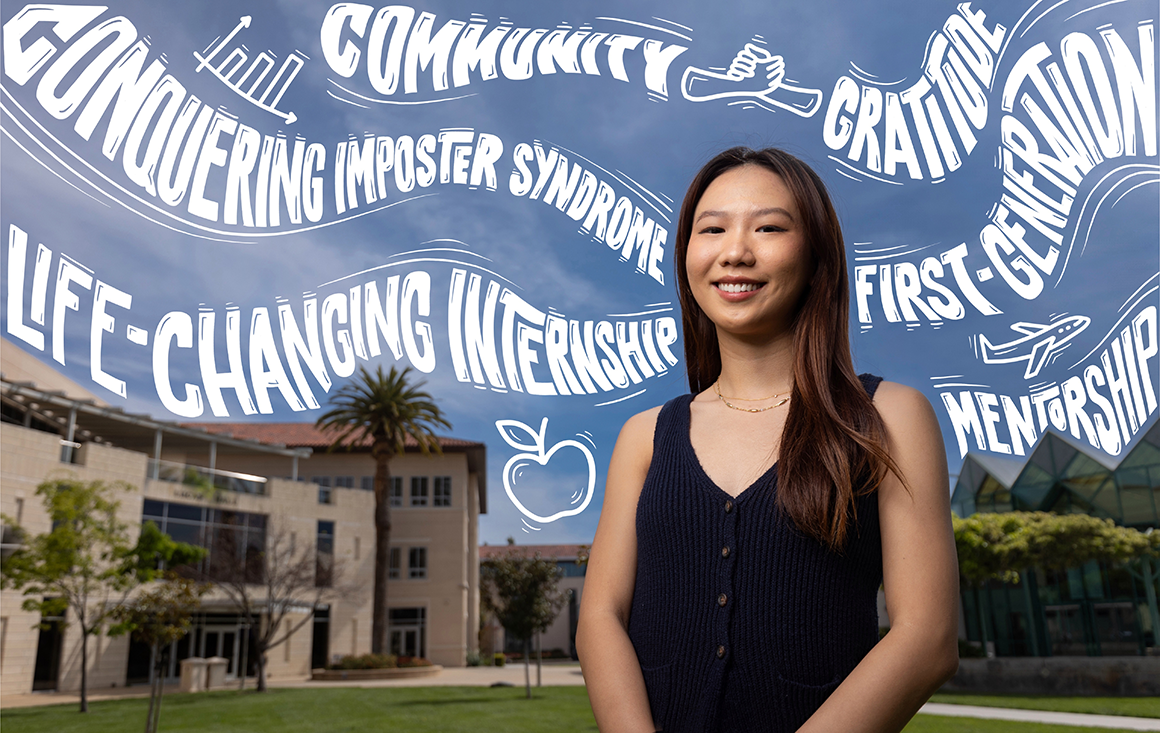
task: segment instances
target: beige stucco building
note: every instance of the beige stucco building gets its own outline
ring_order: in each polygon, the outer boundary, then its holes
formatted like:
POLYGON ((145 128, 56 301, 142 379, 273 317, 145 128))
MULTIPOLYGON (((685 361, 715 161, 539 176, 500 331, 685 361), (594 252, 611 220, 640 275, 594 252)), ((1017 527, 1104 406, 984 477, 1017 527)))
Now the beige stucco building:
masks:
MULTIPOLYGON (((146 519, 181 541, 198 543, 210 550, 204 568, 212 568, 223 547, 259 548, 277 532, 305 551, 334 557, 342 574, 308 620, 313 593, 299 600, 287 623, 305 621, 286 643, 270 651, 267 670, 270 678, 307 677, 311 669, 339 656, 370 652, 374 546, 373 462, 366 446, 328 453, 326 439, 309 424, 275 423, 181 425, 124 413, 111 407, 7 342, 1 352, 3 423, 0 427, 0 510, 32 535, 50 530, 50 522, 35 491, 38 484, 53 475, 70 474, 84 481, 124 482, 132 488, 120 494, 120 516, 129 526, 133 540, 146 519)), ((481 443, 442 437, 443 455, 426 457, 413 446, 392 461, 391 579, 388 586, 391 650, 399 655, 422 656, 445 666, 462 666, 479 644, 478 515, 486 511, 485 448, 481 443)), ((35 628, 43 619, 21 609, 22 594, 6 590, 0 597, 0 684, 7 693, 37 689, 78 690, 80 685, 80 636, 66 619, 47 619, 49 630, 35 628)), ((229 661, 228 679, 254 671, 250 624, 263 624, 263 618, 245 619, 222 592, 213 591, 204 598, 192 633, 174 645, 169 676, 179 674, 178 660, 190 656, 223 656, 229 661)), ((130 638, 89 638, 89 689, 147 682, 150 667, 148 647, 130 638)))

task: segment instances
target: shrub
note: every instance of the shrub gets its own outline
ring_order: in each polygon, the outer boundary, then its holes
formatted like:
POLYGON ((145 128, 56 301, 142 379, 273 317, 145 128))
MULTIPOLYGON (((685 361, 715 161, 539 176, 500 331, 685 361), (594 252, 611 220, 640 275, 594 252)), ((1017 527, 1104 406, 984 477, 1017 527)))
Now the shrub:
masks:
POLYGON ((432 666, 432 662, 422 657, 414 657, 402 656, 397 658, 397 667, 402 668, 419 667, 432 666))
POLYGON ((365 654, 361 655, 351 655, 342 657, 337 663, 327 665, 326 669, 349 670, 361 670, 395 668, 404 665, 399 664, 400 660, 394 655, 386 654, 365 654))
POLYGON ((506 660, 506 655, 501 652, 496 652, 494 655, 494 666, 499 667, 504 667, 506 660))
POLYGON ((466 666, 471 667, 476 667, 481 666, 482 661, 479 652, 472 651, 467 653, 466 658, 466 666))

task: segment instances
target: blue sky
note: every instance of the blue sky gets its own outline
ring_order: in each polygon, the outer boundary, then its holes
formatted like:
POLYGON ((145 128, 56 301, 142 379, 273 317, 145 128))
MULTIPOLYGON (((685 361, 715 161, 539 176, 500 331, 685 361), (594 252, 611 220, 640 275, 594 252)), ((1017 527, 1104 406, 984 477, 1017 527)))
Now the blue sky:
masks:
MULTIPOLYGON (((213 223, 225 235, 193 236, 211 223, 156 201, 101 152, 107 118, 88 141, 76 131, 81 110, 51 115, 36 90, 70 43, 55 38, 48 23, 30 26, 22 50, 46 33, 61 49, 26 81, 18 81, 21 56, 6 46, 0 214, 7 239, 15 227, 27 234, 29 258, 39 242, 54 252, 47 302, 45 353, 12 336, 10 247, 4 248, 3 319, 8 340, 48 360, 59 257, 65 255, 132 299, 131 309, 107 308, 117 322, 102 346, 102 369, 127 384, 124 398, 92 382, 89 357, 94 293, 75 283, 79 310, 63 313, 64 373, 124 409, 174 419, 157 394, 151 357, 162 317, 176 310, 196 320, 201 306, 215 313, 218 368, 225 369, 227 308, 237 306, 245 332, 255 308, 274 313, 283 298, 302 321, 303 292, 315 293, 320 310, 326 297, 374 281, 382 295, 391 274, 428 273, 435 368, 423 377, 454 425, 453 435, 488 443, 489 514, 480 521, 482 541, 590 542, 598 517, 605 471, 619 427, 627 417, 687 391, 682 362, 637 384, 591 395, 545 396, 457 380, 447 330, 452 271, 459 269, 497 283, 543 314, 585 322, 676 319, 671 225, 688 180, 705 160, 731 144, 783 146, 813 165, 828 185, 842 219, 852 280, 857 266, 915 264, 966 243, 965 267, 999 314, 987 316, 966 304, 963 317, 911 326, 885 319, 876 269, 868 330, 852 307, 851 331, 857 368, 922 389, 939 415, 953 473, 961 462, 954 425, 940 394, 965 390, 1017 397, 1050 390, 1095 365, 1121 329, 1138 322, 1145 353, 1154 349, 1158 255, 1157 156, 1147 150, 1148 124, 1139 122, 1135 150, 1104 156, 1071 186, 1072 208, 1058 227, 1060 255, 1038 296, 1023 298, 1004 284, 979 239, 1004 194, 1002 118, 1033 121, 1021 94, 1045 107, 1032 81, 1013 86, 1013 109, 1003 110, 1002 89, 1020 60, 1041 41, 1058 68, 1069 73, 1063 39, 1075 50, 1088 38, 1107 71, 1118 115, 1125 106, 1102 31, 1112 29, 1139 58, 1139 23, 1155 23, 1154 3, 975 3, 985 29, 1005 28, 986 97, 985 118, 969 132, 977 141, 968 155, 956 130, 961 166, 937 177, 923 165, 917 181, 901 165, 892 177, 846 146, 827 146, 824 131, 839 78, 880 100, 921 83, 924 61, 964 24, 953 2, 863 3, 835 0, 777 7, 759 2, 720 3, 709 13, 694 2, 537 4, 481 2, 424 2, 409 6, 434 15, 433 32, 452 20, 553 31, 605 33, 582 72, 545 74, 538 64, 528 79, 484 79, 477 68, 465 86, 437 89, 432 66, 418 71, 415 94, 377 90, 366 64, 371 44, 346 25, 329 51, 321 32, 330 4, 311 2, 116 3, 71 39, 118 15, 131 21, 149 56, 209 109, 223 109, 258 135, 299 137, 326 150, 321 227, 254 227, 213 223), (400 192, 388 172, 384 200, 340 214, 334 202, 335 149, 346 139, 419 137, 466 129, 494 136, 504 147, 495 165, 497 190, 447 182, 400 192), (554 206, 511 191, 517 146, 536 144, 569 157, 668 232, 658 282, 554 206), (681 94, 687 68, 722 72, 747 43, 784 57, 786 84, 818 94, 821 107, 808 118, 750 96, 691 101, 681 94), (297 117, 291 125, 235 93, 194 59, 235 29, 244 14, 252 19, 224 45, 214 65, 241 44, 251 60, 265 49, 279 60, 298 54, 303 66, 274 108, 297 117), (519 451, 500 434, 495 421, 519 421, 537 433, 545 417, 544 464, 515 460, 508 483, 529 512, 543 517, 579 508, 588 488, 585 451, 594 459, 593 495, 583 511, 548 522, 522 514, 505 494, 504 468, 519 451), (1033 376, 1028 361, 983 363, 980 334, 1017 356, 1048 337, 1031 332, 1077 314, 1090 321, 1065 344, 1056 343, 1033 376), (645 49, 684 46, 663 75, 646 78, 645 49), (334 51, 347 42, 362 53, 349 78, 335 70, 334 51), (620 81, 606 41, 616 34, 641 38, 624 53, 620 81), (126 323, 150 332, 147 347, 128 341, 126 323)), ((319 411, 294 412, 274 388, 271 414, 244 416, 239 401, 227 392, 228 420, 315 420, 319 411)), ((176 385, 201 382, 194 350, 175 347, 167 376, 176 385)), ((541 383, 553 380, 535 328, 526 347, 539 352, 531 371, 541 383)), ((207 199, 224 201, 226 167, 208 168, 207 199)), ((711 79, 698 89, 761 91, 761 76, 741 83, 711 79)), ((22 324, 31 324, 33 265, 24 266, 22 324)), ((1043 257, 1049 241, 1027 224, 1029 247, 1043 257)), ((1044 172, 1030 171, 1041 191, 1060 200, 1044 172)), ((58 86, 62 92, 97 55, 94 50, 58 86)), ((1149 421, 1156 408, 1143 384, 1136 389, 1149 421)), ((885 122, 868 119, 877 145, 885 146, 885 122)), ((21 3, 7 3, 1 16, 7 25, 23 11, 21 3)), ((389 352, 359 364, 396 364, 389 352)), ((1158 358, 1145 362, 1155 386, 1158 358)), ((221 148, 230 151, 235 136, 223 133, 221 148)), ((954 284, 947 258, 941 283, 954 284)))

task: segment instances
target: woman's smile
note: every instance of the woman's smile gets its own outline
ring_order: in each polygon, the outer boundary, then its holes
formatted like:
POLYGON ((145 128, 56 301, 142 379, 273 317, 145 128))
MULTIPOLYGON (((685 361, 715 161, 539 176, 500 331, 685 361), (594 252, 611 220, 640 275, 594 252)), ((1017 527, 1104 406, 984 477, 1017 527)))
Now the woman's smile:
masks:
POLYGON ((725 277, 713 284, 720 292, 723 298, 731 302, 739 302, 746 299, 763 287, 764 283, 759 282, 744 278, 732 277, 725 277))

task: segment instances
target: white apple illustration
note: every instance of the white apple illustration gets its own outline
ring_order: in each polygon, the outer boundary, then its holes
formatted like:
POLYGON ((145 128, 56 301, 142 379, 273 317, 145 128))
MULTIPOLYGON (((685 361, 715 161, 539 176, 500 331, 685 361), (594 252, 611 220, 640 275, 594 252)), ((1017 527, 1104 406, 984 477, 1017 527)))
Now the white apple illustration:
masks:
POLYGON ((503 439, 512 447, 524 451, 513 456, 505 464, 503 476, 505 490, 509 498, 519 511, 532 520, 544 523, 549 523, 564 517, 578 515, 588 506, 594 494, 596 471, 594 459, 588 448, 580 442, 569 439, 558 442, 545 451, 548 418, 544 417, 538 432, 522 422, 514 420, 498 420, 495 424, 503 439), (577 449, 583 454, 588 466, 587 489, 582 500, 575 494, 571 503, 580 502, 578 506, 546 516, 539 515, 527 509, 517 497, 513 489, 513 479, 519 467, 529 460, 543 466, 547 465, 554 455, 562 449, 577 449))

